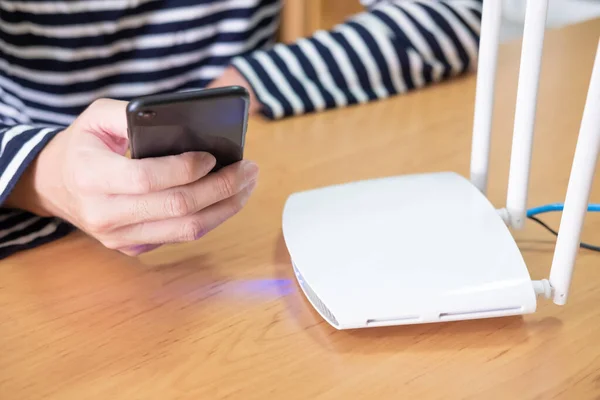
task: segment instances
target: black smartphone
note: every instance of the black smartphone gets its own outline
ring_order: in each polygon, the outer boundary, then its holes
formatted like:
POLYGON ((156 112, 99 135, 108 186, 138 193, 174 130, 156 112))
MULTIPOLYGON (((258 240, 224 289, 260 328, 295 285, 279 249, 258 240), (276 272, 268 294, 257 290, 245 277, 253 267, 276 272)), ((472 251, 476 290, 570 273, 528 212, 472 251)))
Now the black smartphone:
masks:
POLYGON ((131 157, 135 159, 176 155, 188 152, 208 152, 217 159, 215 170, 242 160, 243 156, 248 119, 249 105, 249 95, 246 88, 235 86, 221 88, 196 90, 139 97, 129 102, 127 108, 128 131, 131 157))

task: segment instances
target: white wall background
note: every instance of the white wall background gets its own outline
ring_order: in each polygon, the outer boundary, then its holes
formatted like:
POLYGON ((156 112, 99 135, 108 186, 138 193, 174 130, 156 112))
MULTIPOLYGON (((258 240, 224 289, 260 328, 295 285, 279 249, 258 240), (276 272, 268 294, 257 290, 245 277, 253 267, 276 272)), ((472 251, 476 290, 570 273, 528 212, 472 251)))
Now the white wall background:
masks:
MULTIPOLYGON (((595 18, 600 17, 600 0, 549 0, 548 20, 547 25, 549 28, 562 26, 595 18)), ((522 35, 523 24, 526 2, 526 0, 486 0, 489 1, 503 1, 503 12, 504 16, 501 34, 503 41, 512 40, 518 38, 522 35)), ((532 2, 537 0, 528 0, 532 2)))

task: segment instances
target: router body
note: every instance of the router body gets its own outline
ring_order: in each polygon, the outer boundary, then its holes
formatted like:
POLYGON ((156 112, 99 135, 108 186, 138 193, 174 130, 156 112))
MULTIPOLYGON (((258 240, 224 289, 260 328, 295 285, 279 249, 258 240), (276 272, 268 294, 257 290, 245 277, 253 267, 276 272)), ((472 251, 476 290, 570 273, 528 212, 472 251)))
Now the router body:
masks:
POLYGON ((361 181, 296 193, 289 198, 283 213, 283 232, 300 286, 315 309, 334 327, 342 329, 435 322, 525 314, 536 310, 536 295, 524 260, 508 228, 494 207, 482 193, 466 179, 456 173, 435 173, 402 176, 361 181))

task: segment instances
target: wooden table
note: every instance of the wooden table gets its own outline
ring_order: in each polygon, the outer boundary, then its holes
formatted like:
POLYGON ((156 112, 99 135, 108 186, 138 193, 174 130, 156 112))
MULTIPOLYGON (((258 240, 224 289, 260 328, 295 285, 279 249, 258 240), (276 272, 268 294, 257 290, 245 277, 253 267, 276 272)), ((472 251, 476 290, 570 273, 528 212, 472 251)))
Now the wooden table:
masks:
MULTIPOLYGON (((471 75, 436 87, 375 104, 272 123, 255 120, 250 125, 247 155, 263 166, 259 189, 245 211, 197 243, 164 248, 136 260, 115 254, 80 234, 0 262, 0 399, 262 399, 588 399, 600 396, 600 254, 585 251, 580 252, 570 302, 562 308, 542 300, 537 313, 525 317, 338 332, 322 321, 297 288, 280 230, 281 211, 286 197, 295 191, 358 179, 450 169, 468 175, 475 77, 471 75)), ((563 200, 600 28, 600 21, 594 21, 547 34, 533 162, 530 206, 563 200)), ((490 196, 500 208, 504 203, 520 46, 517 42, 501 49, 490 196)), ((516 234, 534 280, 548 276, 555 238, 533 223, 516 234)), ((600 217, 588 216, 583 238, 600 244, 600 217)), ((600 201, 600 185, 595 185, 591 200, 600 201)), ((556 227, 559 214, 545 219, 556 227)))
POLYGON ((280 40, 284 42, 292 42, 302 37, 308 36, 317 30, 322 29, 330 29, 336 25, 343 22, 350 17, 365 10, 365 8, 359 0, 287 0, 283 3, 282 18, 282 22, 280 32, 280 40))

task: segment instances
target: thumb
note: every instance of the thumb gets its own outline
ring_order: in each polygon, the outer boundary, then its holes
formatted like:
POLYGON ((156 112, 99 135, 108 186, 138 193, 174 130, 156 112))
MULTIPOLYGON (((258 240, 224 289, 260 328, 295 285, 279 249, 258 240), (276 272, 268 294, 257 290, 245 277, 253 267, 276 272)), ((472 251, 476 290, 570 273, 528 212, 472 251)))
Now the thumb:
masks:
POLYGON ((80 129, 91 133, 98 137, 115 152, 124 155, 128 147, 128 127, 126 113, 127 102, 123 101, 107 99, 99 99, 92 103, 79 117, 77 123, 80 129))

